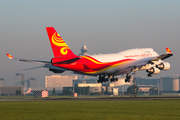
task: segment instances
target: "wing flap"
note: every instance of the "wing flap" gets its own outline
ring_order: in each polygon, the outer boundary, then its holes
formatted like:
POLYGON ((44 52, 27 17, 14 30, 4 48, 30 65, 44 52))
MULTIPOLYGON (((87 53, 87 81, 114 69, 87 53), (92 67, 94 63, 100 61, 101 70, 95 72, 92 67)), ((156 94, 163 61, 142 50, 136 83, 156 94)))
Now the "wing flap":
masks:
POLYGON ((80 57, 76 57, 72 56, 74 57, 60 58, 53 58, 51 61, 52 64, 69 64, 74 62, 82 58, 80 57))

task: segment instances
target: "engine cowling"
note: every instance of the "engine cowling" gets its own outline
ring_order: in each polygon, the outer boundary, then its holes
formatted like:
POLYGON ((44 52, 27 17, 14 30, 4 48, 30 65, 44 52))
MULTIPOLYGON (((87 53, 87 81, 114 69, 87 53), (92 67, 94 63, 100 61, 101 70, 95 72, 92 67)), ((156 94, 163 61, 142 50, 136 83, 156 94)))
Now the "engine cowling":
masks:
POLYGON ((161 70, 155 67, 153 67, 147 70, 147 72, 149 72, 151 74, 159 74, 161 70))
POLYGON ((48 70, 51 71, 54 73, 63 73, 65 71, 61 70, 51 69, 48 70))
POLYGON ((156 65, 156 68, 159 68, 161 70, 165 70, 163 71, 171 69, 170 68, 170 63, 166 62, 163 62, 158 65, 156 65))

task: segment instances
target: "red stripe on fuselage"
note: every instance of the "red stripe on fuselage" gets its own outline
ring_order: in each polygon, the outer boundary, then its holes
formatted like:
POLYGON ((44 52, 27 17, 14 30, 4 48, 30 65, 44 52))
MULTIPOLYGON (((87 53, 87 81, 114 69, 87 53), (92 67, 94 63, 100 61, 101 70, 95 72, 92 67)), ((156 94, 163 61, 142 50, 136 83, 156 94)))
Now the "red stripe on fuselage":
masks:
POLYGON ((88 59, 93 59, 91 60, 99 63, 104 63, 102 62, 101 62, 94 58, 90 56, 81 56, 88 59))
POLYGON ((113 68, 128 62, 133 61, 135 60, 133 59, 125 59, 117 61, 111 62, 101 62, 97 60, 96 59, 89 56, 82 56, 82 58, 72 63, 68 64, 52 64, 55 66, 67 69, 78 72, 89 74, 94 74, 99 72, 100 71, 101 71, 113 68))
POLYGON ((121 60, 113 62, 108 62, 107 65, 105 65, 101 67, 94 69, 92 70, 97 71, 98 71, 106 68, 114 65, 115 68, 117 64, 118 66, 120 63, 132 61, 135 59, 124 59, 122 60, 121 60))

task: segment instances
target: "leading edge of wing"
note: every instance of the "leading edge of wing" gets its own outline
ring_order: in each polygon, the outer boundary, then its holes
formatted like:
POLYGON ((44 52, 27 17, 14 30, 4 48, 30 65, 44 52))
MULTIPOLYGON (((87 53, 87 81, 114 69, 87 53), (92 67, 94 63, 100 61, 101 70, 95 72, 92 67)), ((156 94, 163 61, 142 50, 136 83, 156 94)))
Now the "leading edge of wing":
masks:
POLYGON ((40 63, 45 64, 50 63, 52 62, 48 61, 35 60, 23 59, 15 58, 11 55, 7 53, 5 54, 7 55, 9 59, 20 60, 18 61, 29 62, 40 63))

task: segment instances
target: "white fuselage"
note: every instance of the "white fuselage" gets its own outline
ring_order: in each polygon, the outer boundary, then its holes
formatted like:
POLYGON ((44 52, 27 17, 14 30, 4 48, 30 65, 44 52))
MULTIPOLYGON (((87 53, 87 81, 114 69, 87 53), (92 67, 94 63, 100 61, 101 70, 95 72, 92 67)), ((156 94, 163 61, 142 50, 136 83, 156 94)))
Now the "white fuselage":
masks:
POLYGON ((108 54, 92 55, 90 56, 101 62, 113 62, 121 60, 130 59, 134 59, 132 60, 134 61, 123 64, 120 65, 109 69, 104 71, 101 71, 102 74, 112 74, 118 71, 116 74, 124 74, 129 72, 134 66, 138 69, 134 69, 133 71, 140 70, 148 69, 153 66, 149 65, 151 66, 145 66, 149 60, 150 60, 159 56, 152 48, 141 48, 139 49, 131 49, 116 53, 108 54), (140 68, 137 67, 142 67, 140 68))
POLYGON ((101 62, 112 62, 124 59, 133 59, 138 60, 146 58, 150 58, 160 56, 151 48, 143 48, 139 49, 131 49, 116 53, 107 54, 91 55, 90 56, 96 59, 101 62))

